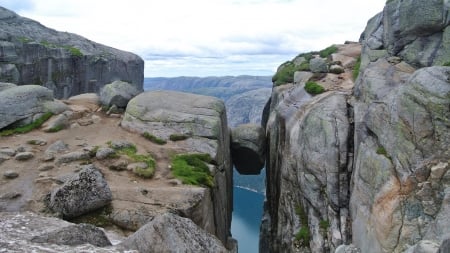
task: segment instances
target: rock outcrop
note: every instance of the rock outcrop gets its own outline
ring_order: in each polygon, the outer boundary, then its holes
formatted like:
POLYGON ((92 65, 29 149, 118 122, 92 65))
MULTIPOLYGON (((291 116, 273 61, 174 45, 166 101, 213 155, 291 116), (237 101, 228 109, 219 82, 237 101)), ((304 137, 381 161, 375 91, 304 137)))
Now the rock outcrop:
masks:
POLYGON ((125 108, 130 100, 141 92, 136 87, 129 83, 121 81, 116 81, 106 85, 101 89, 100 94, 100 99, 101 103, 105 106, 110 107, 114 105, 119 108, 125 108))
POLYGON ((215 234, 227 248, 232 248, 230 234, 232 203, 232 171, 230 151, 230 135, 227 124, 225 107, 222 101, 216 98, 186 93, 170 91, 152 91, 139 94, 129 102, 122 121, 121 126, 131 131, 166 140, 175 135, 189 137, 185 140, 178 141, 177 145, 191 152, 209 154, 214 162, 211 170, 214 180, 214 185, 211 189, 211 205, 214 212, 214 220, 215 234))
POLYGON ((65 32, 59 32, 46 27, 35 21, 22 17, 0 6, 0 81, 13 83, 21 85, 26 84, 42 85, 52 90, 56 98, 64 98, 83 93, 94 92, 98 93, 104 85, 117 80, 127 81, 135 86, 138 90, 142 90, 144 62, 139 56, 96 43, 77 35, 65 32))
MULTIPOLYGON (((362 49, 360 70, 353 89, 343 81, 341 87, 311 98, 303 89, 302 84, 310 77, 305 73, 297 71, 296 83, 278 86, 273 89, 266 131, 268 142, 266 214, 262 224, 262 240, 269 238, 269 243, 262 244, 261 252, 359 252, 369 253, 390 252, 437 252, 440 247, 445 248, 450 236, 449 212, 450 206, 450 133, 450 67, 444 67, 450 58, 447 39, 449 30, 448 5, 445 1, 408 1, 393 0, 387 1, 384 11, 370 20, 361 38, 362 49)), ((339 50, 330 57, 339 62, 346 72, 355 61, 342 56, 339 50)), ((328 78, 315 76, 325 85, 328 78)))
POLYGON ((231 134, 231 152, 233 164, 239 173, 245 175, 252 175, 259 174, 261 170, 265 164, 265 136, 264 129, 260 125, 254 124, 247 124, 243 125, 240 125, 232 129, 231 134))

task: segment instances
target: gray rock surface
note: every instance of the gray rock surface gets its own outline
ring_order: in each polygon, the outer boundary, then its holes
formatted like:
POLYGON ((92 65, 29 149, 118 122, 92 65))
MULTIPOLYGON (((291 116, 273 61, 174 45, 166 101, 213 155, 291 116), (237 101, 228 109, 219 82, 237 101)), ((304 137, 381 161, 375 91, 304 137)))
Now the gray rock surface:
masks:
POLYGON ((193 136, 187 140, 176 144, 189 152, 209 153, 216 165, 211 167, 211 172, 214 178, 214 186, 211 190, 211 197, 214 214, 215 235, 229 248, 232 205, 232 170, 230 150, 230 135, 227 123, 226 111, 223 102, 216 98, 186 93, 170 91, 152 91, 139 94, 129 102, 121 124, 124 128, 134 132, 142 133, 146 132, 163 139, 168 139, 171 134, 180 134, 193 136))
POLYGON ((70 122, 69 121, 69 117, 66 113, 62 113, 51 118, 45 123, 43 124, 42 129, 43 131, 48 132, 56 132, 58 131, 66 128, 69 127, 70 122))
POLYGON ((25 161, 30 159, 34 157, 34 153, 32 152, 20 152, 15 155, 15 160, 21 161, 25 161))
POLYGON ((0 82, 0 92, 7 89, 14 87, 16 87, 16 85, 12 83, 8 83, 0 82))
POLYGON ((114 105, 120 108, 125 108, 130 100, 141 92, 141 91, 131 84, 126 82, 120 81, 115 81, 106 85, 101 89, 100 94, 100 99, 102 104, 109 107, 114 105))
POLYGON ((225 103, 226 109, 227 109, 228 123, 230 127, 234 127, 238 125, 252 122, 253 123, 260 123, 261 121, 262 111, 267 101, 270 97, 271 93, 271 88, 262 88, 254 90, 235 95, 228 99, 225 103))
POLYGON ((100 160, 105 159, 115 154, 115 150, 111 148, 99 148, 96 153, 96 158, 100 160))
POLYGON ((47 112, 51 112, 57 114, 64 111, 69 108, 61 102, 54 100, 52 91, 44 87, 35 85, 24 85, 7 89, 0 92, 0 129, 15 123, 17 125, 21 125, 30 123, 47 112))
POLYGON ((248 175, 255 174, 259 174, 261 170, 265 164, 265 152, 266 148, 265 143, 265 134, 264 130, 260 125, 254 124, 246 124, 244 125, 240 125, 236 127, 231 130, 231 152, 233 164, 240 174, 248 175))
POLYGON ((328 71, 328 66, 326 60, 327 59, 319 58, 314 58, 310 60, 310 68, 311 72, 316 73, 327 73, 328 71))
POLYGON ((3 177, 7 179, 13 179, 18 177, 19 175, 16 171, 10 170, 8 170, 3 173, 3 177))
POLYGON ((36 236, 31 239, 31 242, 36 243, 42 243, 62 245, 68 245, 75 246, 85 244, 90 244, 99 247, 111 246, 111 243, 105 234, 102 230, 90 224, 77 224, 68 226, 49 232, 36 236))
POLYGON ((57 158, 55 163, 58 165, 60 165, 64 163, 69 163, 74 161, 85 160, 90 158, 90 156, 89 152, 81 151, 75 151, 73 152, 67 153, 62 155, 57 158))
POLYGON ((51 191, 46 197, 46 204, 48 208, 54 212, 61 214, 64 218, 73 218, 105 206, 112 200, 112 193, 106 181, 101 173, 92 165, 88 165, 61 186, 51 191))
POLYGON ((313 73, 305 71, 296 71, 294 74, 294 84, 301 85, 302 85, 308 81, 313 75, 313 73))
POLYGON ((438 253, 439 249, 439 245, 436 243, 431 241, 425 240, 419 241, 416 245, 412 246, 402 253, 438 253))
POLYGON ((142 253, 159 252, 217 252, 226 253, 228 251, 217 238, 207 233, 189 219, 180 217, 170 213, 166 213, 155 218, 132 235, 123 241, 121 246, 128 249, 135 249, 142 253))
POLYGON ((55 97, 60 98, 67 98, 74 95, 91 92, 98 93, 103 86, 116 80, 125 80, 131 83, 138 89, 142 89, 144 62, 139 56, 99 44, 72 33, 56 31, 46 27, 37 22, 30 19, 21 17, 1 6, 0 11, 0 27, 2 27, 0 41, 0 46, 2 53, 0 57, 0 81, 4 81, 19 84, 33 84, 42 85, 54 91, 55 97))

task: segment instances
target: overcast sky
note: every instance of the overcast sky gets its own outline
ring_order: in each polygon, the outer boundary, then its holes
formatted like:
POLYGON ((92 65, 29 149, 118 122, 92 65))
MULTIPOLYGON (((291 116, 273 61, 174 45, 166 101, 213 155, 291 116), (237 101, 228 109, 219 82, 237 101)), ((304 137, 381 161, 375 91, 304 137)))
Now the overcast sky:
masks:
POLYGON ((38 21, 44 25, 55 29, 79 34, 91 40, 140 55, 145 61, 145 76, 215 76, 248 74, 249 75, 272 75, 280 64, 302 52, 322 49, 332 44, 343 43, 347 40, 357 41, 368 20, 382 10, 386 0, 198 0, 127 0, 123 1, 105 0, 0 0, 0 5, 16 12, 21 15, 38 21))

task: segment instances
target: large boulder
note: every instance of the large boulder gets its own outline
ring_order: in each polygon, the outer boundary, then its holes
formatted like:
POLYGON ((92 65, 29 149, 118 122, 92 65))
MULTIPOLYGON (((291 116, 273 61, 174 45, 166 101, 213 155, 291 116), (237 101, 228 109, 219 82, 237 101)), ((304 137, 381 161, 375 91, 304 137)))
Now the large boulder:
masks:
POLYGON ((231 130, 231 150, 232 160, 234 165, 240 174, 248 175, 252 175, 259 174, 265 163, 265 131, 260 125, 256 124, 246 124, 244 125, 240 125, 235 128, 231 130))
POLYGON ((211 197, 214 214, 215 235, 229 248, 233 247, 230 235, 232 204, 232 168, 230 150, 230 136, 224 103, 217 98, 173 91, 152 91, 142 93, 130 100, 128 104, 122 121, 121 126, 131 131, 141 133, 147 133, 162 139, 169 140, 171 135, 180 135, 189 136, 187 140, 177 142, 177 146, 187 152, 206 153, 210 155, 214 165, 211 164, 210 171, 214 178, 214 185, 211 189, 211 197))
POLYGON ((67 98, 74 95, 91 92, 98 93, 103 86, 116 80, 125 80, 133 85, 138 89, 142 89, 144 62, 139 56, 103 45, 91 41, 78 35, 66 32, 59 32, 46 27, 35 21, 22 17, 0 6, 0 25, 2 29, 0 35, 0 81, 16 83, 20 85, 27 84, 33 84, 42 85, 53 90, 56 98, 67 98))
POLYGON ((310 60, 310 68, 311 72, 316 73, 327 73, 328 71, 328 66, 326 60, 327 59, 321 58, 314 58, 310 60))
POLYGON ((0 92, 0 129, 13 124, 20 125, 30 123, 49 111, 55 114, 61 113, 69 108, 60 101, 54 100, 52 91, 44 87, 36 85, 25 85, 21 86, 11 87, 0 92))
POLYGON ((121 81, 114 81, 114 82, 106 85, 101 89, 100 94, 100 98, 102 105, 110 107, 114 105, 120 108, 125 108, 130 100, 141 92, 136 87, 129 83, 121 81))
POLYGON ((73 218, 100 208, 111 202, 112 198, 112 193, 105 179, 98 169, 95 168, 94 165, 87 165, 79 172, 67 181, 60 187, 53 190, 46 196, 45 203, 48 208, 53 211, 60 214, 65 218, 73 218))
POLYGON ((200 228, 189 219, 180 217, 174 214, 166 213, 166 214, 158 216, 122 242, 121 246, 127 249, 135 249, 142 253, 159 252, 216 252, 226 253, 228 251, 217 238, 209 234, 200 228))

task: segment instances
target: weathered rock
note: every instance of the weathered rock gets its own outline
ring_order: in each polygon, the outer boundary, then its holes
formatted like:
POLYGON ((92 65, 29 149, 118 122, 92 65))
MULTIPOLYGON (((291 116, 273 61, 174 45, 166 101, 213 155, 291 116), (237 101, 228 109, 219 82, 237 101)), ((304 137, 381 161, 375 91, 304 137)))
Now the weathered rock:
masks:
POLYGON ((436 243, 431 241, 423 240, 419 242, 416 245, 412 246, 402 253, 438 253, 439 249, 439 245, 436 243))
POLYGON ((46 150, 44 153, 43 161, 49 161, 54 159, 56 154, 61 153, 68 150, 68 145, 61 140, 58 140, 50 145, 46 150))
POLYGON ((336 248, 335 253, 361 253, 361 251, 353 245, 341 245, 336 248))
MULTIPOLYGON (((65 231, 69 227, 79 226, 57 218, 41 216, 30 212, 17 213, 5 212, 0 212, 0 241, 1 249, 6 252, 47 252, 51 253, 68 252, 74 253, 77 252, 109 253, 116 252, 122 252, 124 251, 111 246, 104 248, 97 247, 87 243, 80 245, 76 245, 72 246, 68 245, 61 245, 49 243, 42 243, 32 242, 32 239, 44 235, 54 233, 59 230, 65 231)), ((84 234, 78 234, 77 237, 84 237, 84 234)), ((70 231, 64 234, 69 235, 70 231)), ((66 238, 72 240, 71 238, 66 238)))
POLYGON ((135 249, 142 253, 153 252, 228 252, 227 250, 218 239, 205 232, 189 219, 180 217, 171 213, 167 213, 156 217, 154 219, 122 242, 121 246, 128 249, 135 249))
POLYGON ((339 74, 343 73, 345 71, 343 67, 339 65, 334 64, 336 65, 331 65, 329 69, 329 71, 330 73, 339 74))
POLYGON ((124 140, 112 140, 110 146, 114 149, 118 149, 129 148, 134 147, 134 144, 128 141, 124 140))
POLYGON ((87 165, 77 174, 61 186, 51 191, 46 198, 46 204, 49 209, 60 214, 66 218, 73 218, 102 207, 108 204, 112 199, 112 194, 108 185, 102 174, 92 165, 87 165))
POLYGON ((19 175, 16 171, 8 170, 3 173, 3 177, 7 179, 13 179, 18 177, 19 175))
POLYGON ((95 155, 97 159, 102 160, 107 158, 115 154, 116 153, 114 149, 110 148, 99 148, 96 153, 96 155, 95 155))
POLYGON ((52 170, 54 167, 54 165, 48 164, 44 164, 38 167, 39 172, 40 171, 45 171, 52 170))
POLYGON ((262 88, 242 93, 229 98, 225 103, 226 109, 227 109, 228 123, 230 127, 234 127, 240 124, 250 123, 254 123, 259 124, 261 121, 262 110, 263 110, 265 104, 270 97, 271 92, 271 88, 262 88))
POLYGON ((326 60, 322 58, 314 58, 310 60, 310 68, 311 72, 316 73, 326 73, 328 72, 328 68, 326 60))
POLYGON ((34 138, 29 140, 28 139, 27 144, 34 145, 45 146, 47 143, 47 141, 43 139, 39 138, 34 138))
POLYGON ((441 245, 439 249, 438 253, 443 253, 450 252, 450 238, 448 238, 444 240, 441 245))
MULTIPOLYGON (((108 166, 109 169, 117 171, 122 171, 127 169, 129 164, 129 161, 126 159, 118 159, 120 160, 116 160, 108 166)), ((148 166, 144 168, 148 168, 148 166)))
POLYGON ((133 171, 137 169, 147 169, 148 167, 149 166, 145 163, 143 162, 140 162, 136 163, 132 163, 127 165, 126 169, 130 171, 133 171))
POLYGON ((8 83, 0 82, 0 92, 7 89, 14 87, 16 87, 16 85, 12 83, 8 83))
POLYGON ((0 200, 9 200, 18 198, 22 196, 22 194, 18 192, 7 192, 7 193, 0 195, 0 200))
POLYGON ((86 108, 91 112, 95 111, 99 108, 100 104, 100 97, 95 93, 86 93, 82 94, 70 97, 66 102, 70 105, 75 105, 82 106, 86 108))
POLYGON ((313 73, 304 71, 296 71, 294 74, 294 84, 300 85, 306 83, 313 75, 313 73))
POLYGON ((0 155, 10 156, 9 157, 15 156, 16 152, 14 149, 10 148, 0 148, 0 155))
POLYGON ((243 125, 239 125, 231 131, 231 150, 232 160, 234 165, 240 174, 248 175, 253 174, 259 174, 265 163, 265 134, 264 130, 260 125, 252 124, 247 124, 243 125))
POLYGON ((192 136, 191 138, 176 144, 190 152, 209 153, 216 165, 211 168, 211 172, 214 178, 214 186, 211 190, 212 207, 214 219, 215 234, 228 248, 230 241, 230 233, 232 202, 232 169, 230 157, 230 136, 227 124, 226 113, 223 102, 216 98, 172 91, 155 91, 141 93, 129 102, 121 124, 125 128, 135 132, 142 133, 146 132, 162 139, 168 139, 171 134, 192 136))
POLYGON ((49 119, 42 127, 44 128, 42 130, 46 132, 56 132, 63 129, 64 129, 70 126, 69 118, 68 114, 64 113, 52 117, 53 118, 49 119))
POLYGON ((34 153, 32 152, 20 152, 15 155, 15 160, 22 161, 28 160, 34 157, 34 153))
POLYGON ((98 93, 104 85, 116 80, 127 80, 138 89, 142 89, 144 62, 140 57, 134 54, 122 51, 96 43, 77 35, 65 32, 59 32, 48 28, 32 20, 20 16, 2 7, 0 11, 0 25, 2 29, 2 35, 0 41, 0 47, 8 54, 2 56, 0 67, 1 75, 0 81, 8 81, 19 84, 33 84, 44 85, 54 91, 56 98, 67 98, 74 95, 91 92, 98 93))
POLYGON ((0 164, 4 162, 5 161, 10 159, 10 156, 8 156, 4 154, 0 153, 0 164))
POLYGON ((141 91, 131 84, 126 82, 120 81, 114 81, 114 82, 106 85, 101 89, 100 94, 100 99, 102 104, 109 107, 115 104, 119 108, 125 108, 130 100, 141 92, 141 91))
POLYGON ((69 163, 75 161, 83 160, 91 158, 90 157, 89 152, 81 151, 76 151, 72 152, 62 155, 56 159, 56 164, 59 165, 65 163, 69 163))
POLYGON ((66 105, 59 101, 54 100, 52 91, 44 87, 36 85, 24 85, 7 89, 0 92, 0 129, 12 124, 21 125, 30 123, 47 112, 51 112, 57 114, 67 109, 66 105))
POLYGON ((77 225, 72 225, 61 228, 54 231, 48 232, 32 238, 30 242, 37 243, 44 243, 62 245, 69 245, 74 246, 81 245, 87 243, 99 247, 111 246, 111 243, 105 234, 102 230, 90 224, 75 224, 77 225))

